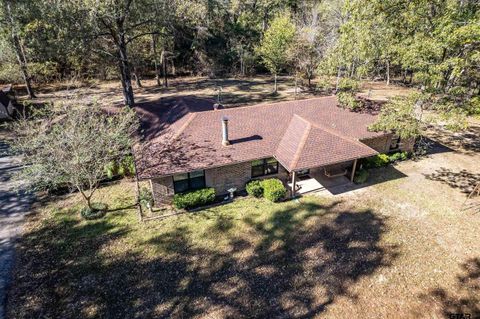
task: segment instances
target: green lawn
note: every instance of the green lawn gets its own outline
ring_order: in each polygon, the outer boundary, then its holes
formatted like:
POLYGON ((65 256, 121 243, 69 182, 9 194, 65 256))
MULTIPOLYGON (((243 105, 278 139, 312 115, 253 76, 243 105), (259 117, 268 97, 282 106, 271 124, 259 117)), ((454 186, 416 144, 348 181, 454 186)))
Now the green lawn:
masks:
MULTIPOLYGON (((367 210, 351 211, 341 209, 339 203, 311 197, 277 204, 255 199, 241 199, 231 204, 195 213, 190 213, 142 224, 137 221, 134 209, 111 212, 103 219, 92 221, 81 220, 76 212, 78 197, 74 197, 46 206, 30 223, 20 247, 16 286, 12 289, 8 310, 12 318, 49 317, 158 317, 207 315, 218 316, 262 316, 286 313, 296 316, 309 316, 321 312, 338 297, 348 296, 350 284, 389 264, 395 256, 395 247, 382 247, 380 240, 385 227, 382 218, 367 210)), ((97 198, 109 202, 111 208, 125 207, 132 198, 129 184, 124 182, 103 189, 97 198)))
POLYGON ((419 161, 409 161, 371 171, 370 186, 330 198, 312 196, 276 204, 261 199, 245 198, 220 207, 139 223, 135 209, 129 208, 134 200, 134 184, 126 180, 100 189, 94 200, 107 203, 112 211, 100 220, 85 221, 79 217, 78 210, 83 205, 78 194, 39 204, 36 213, 30 216, 19 244, 13 285, 9 292, 7 309, 9 318, 234 318, 269 317, 309 318, 314 317, 341 318, 370 318, 374 315, 383 318, 448 318, 451 313, 468 313, 474 318, 479 315, 480 265, 478 231, 480 213, 459 210, 466 195, 449 183, 430 177, 439 165, 449 164, 455 173, 457 163, 477 163, 472 155, 441 153, 419 161))

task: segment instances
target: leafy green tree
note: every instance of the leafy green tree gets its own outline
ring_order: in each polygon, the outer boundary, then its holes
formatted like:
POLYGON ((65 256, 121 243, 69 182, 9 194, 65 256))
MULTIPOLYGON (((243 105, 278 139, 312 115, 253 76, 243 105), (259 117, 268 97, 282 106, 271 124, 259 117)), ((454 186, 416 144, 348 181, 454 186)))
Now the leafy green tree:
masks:
POLYGON ((289 60, 288 51, 293 42, 295 34, 296 28, 288 14, 282 14, 274 18, 270 26, 265 33, 260 45, 257 49, 257 51, 266 67, 274 76, 274 92, 277 93, 277 74, 286 67, 289 60))
POLYGON ((0 0, 0 36, 5 36, 10 40, 5 43, 8 43, 15 53, 18 63, 27 91, 29 98, 36 98, 31 84, 31 78, 28 67, 28 64, 25 42, 21 35, 23 30, 24 30, 25 24, 20 21, 19 16, 29 11, 29 3, 24 1, 0 0))
POLYGON ((368 128, 374 131, 382 131, 393 132, 403 139, 415 138, 420 136, 422 131, 421 110, 422 101, 423 97, 417 94, 413 94, 407 97, 396 97, 391 99, 383 106, 376 122, 368 128))

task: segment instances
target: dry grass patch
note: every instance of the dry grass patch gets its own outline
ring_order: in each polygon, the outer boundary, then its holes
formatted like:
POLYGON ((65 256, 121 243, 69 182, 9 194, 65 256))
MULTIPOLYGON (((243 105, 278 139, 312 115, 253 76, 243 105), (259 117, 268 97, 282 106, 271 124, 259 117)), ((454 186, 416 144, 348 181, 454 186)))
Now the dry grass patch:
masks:
MULTIPOLYGON (((136 221, 135 211, 131 209, 114 211, 101 220, 86 221, 78 218, 78 196, 74 195, 49 204, 30 219, 24 236, 19 245, 19 266, 15 272, 15 284, 10 293, 8 309, 10 316, 15 318, 50 317, 176 317, 205 316, 209 313, 222 317, 278 316, 288 314, 294 317, 309 316, 322 313, 341 296, 349 299, 356 283, 389 266, 397 256, 397 247, 383 244, 382 239, 386 232, 385 219, 372 210, 347 210, 341 203, 313 197, 302 199, 301 203, 292 201, 273 205, 265 200, 245 199, 220 207, 142 224, 136 221)), ((112 207, 123 205, 131 199, 131 183, 124 182, 101 189, 99 195, 112 207)))

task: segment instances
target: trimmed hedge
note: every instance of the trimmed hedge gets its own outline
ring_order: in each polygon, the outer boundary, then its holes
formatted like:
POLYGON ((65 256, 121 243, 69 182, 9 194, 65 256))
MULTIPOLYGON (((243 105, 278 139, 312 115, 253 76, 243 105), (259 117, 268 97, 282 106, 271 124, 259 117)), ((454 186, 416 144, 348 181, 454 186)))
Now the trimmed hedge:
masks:
POLYGON ((247 183, 246 188, 247 193, 251 196, 253 196, 259 198, 263 196, 264 190, 261 181, 258 180, 254 180, 247 183))
POLYGON ((358 173, 355 174, 354 181, 355 184, 361 184, 366 182, 368 178, 369 174, 367 170, 363 169, 360 170, 356 172, 358 173))
POLYGON ((381 154, 365 159, 365 163, 364 163, 366 168, 377 168, 385 166, 389 164, 390 160, 389 161, 389 156, 385 154, 381 154))
POLYGON ((180 209, 193 208, 206 205, 214 202, 216 194, 214 188, 206 188, 181 194, 175 194, 173 199, 173 203, 176 208, 180 209))
POLYGON ((389 155, 389 160, 390 162, 403 161, 407 159, 408 157, 408 153, 406 152, 399 152, 389 155))
POLYGON ((263 194, 265 198, 273 202, 277 202, 283 199, 286 195, 287 191, 282 182, 278 179, 277 179, 272 178, 272 179, 261 180, 261 185, 263 188, 263 194))

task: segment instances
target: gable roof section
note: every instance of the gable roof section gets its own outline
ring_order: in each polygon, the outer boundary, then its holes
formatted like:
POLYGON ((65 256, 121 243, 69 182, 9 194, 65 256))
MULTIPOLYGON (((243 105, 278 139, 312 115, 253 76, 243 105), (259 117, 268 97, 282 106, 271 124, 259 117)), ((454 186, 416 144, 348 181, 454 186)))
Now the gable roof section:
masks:
POLYGON ((318 125, 312 124, 295 113, 274 155, 282 165, 290 171, 294 170, 298 170, 329 165, 364 157, 372 156, 378 153, 366 145, 360 142, 318 125))
POLYGON ((296 114, 295 113, 290 122, 284 135, 280 141, 274 155, 277 160, 286 168, 290 170, 297 165, 306 142, 309 137, 312 127, 310 123, 296 114))
POLYGON ((213 110, 213 100, 211 110, 205 111, 204 99, 200 100, 203 109, 198 112, 188 111, 196 108, 188 105, 196 101, 179 99, 178 105, 182 106, 182 114, 178 116, 179 107, 173 106, 171 110, 174 114, 168 114, 163 106, 159 106, 158 116, 154 107, 150 105, 148 110, 138 110, 143 117, 146 136, 145 140, 135 148, 137 167, 140 179, 145 179, 210 168, 275 156, 287 169, 298 169, 326 165, 376 154, 376 152, 357 140, 380 136, 385 133, 370 132, 366 129, 375 119, 375 115, 350 112, 337 106, 336 96, 328 96, 314 99, 291 101, 225 109, 213 110), (221 144, 222 138, 221 119, 224 115, 229 118, 229 138, 231 145, 226 147, 221 144))

